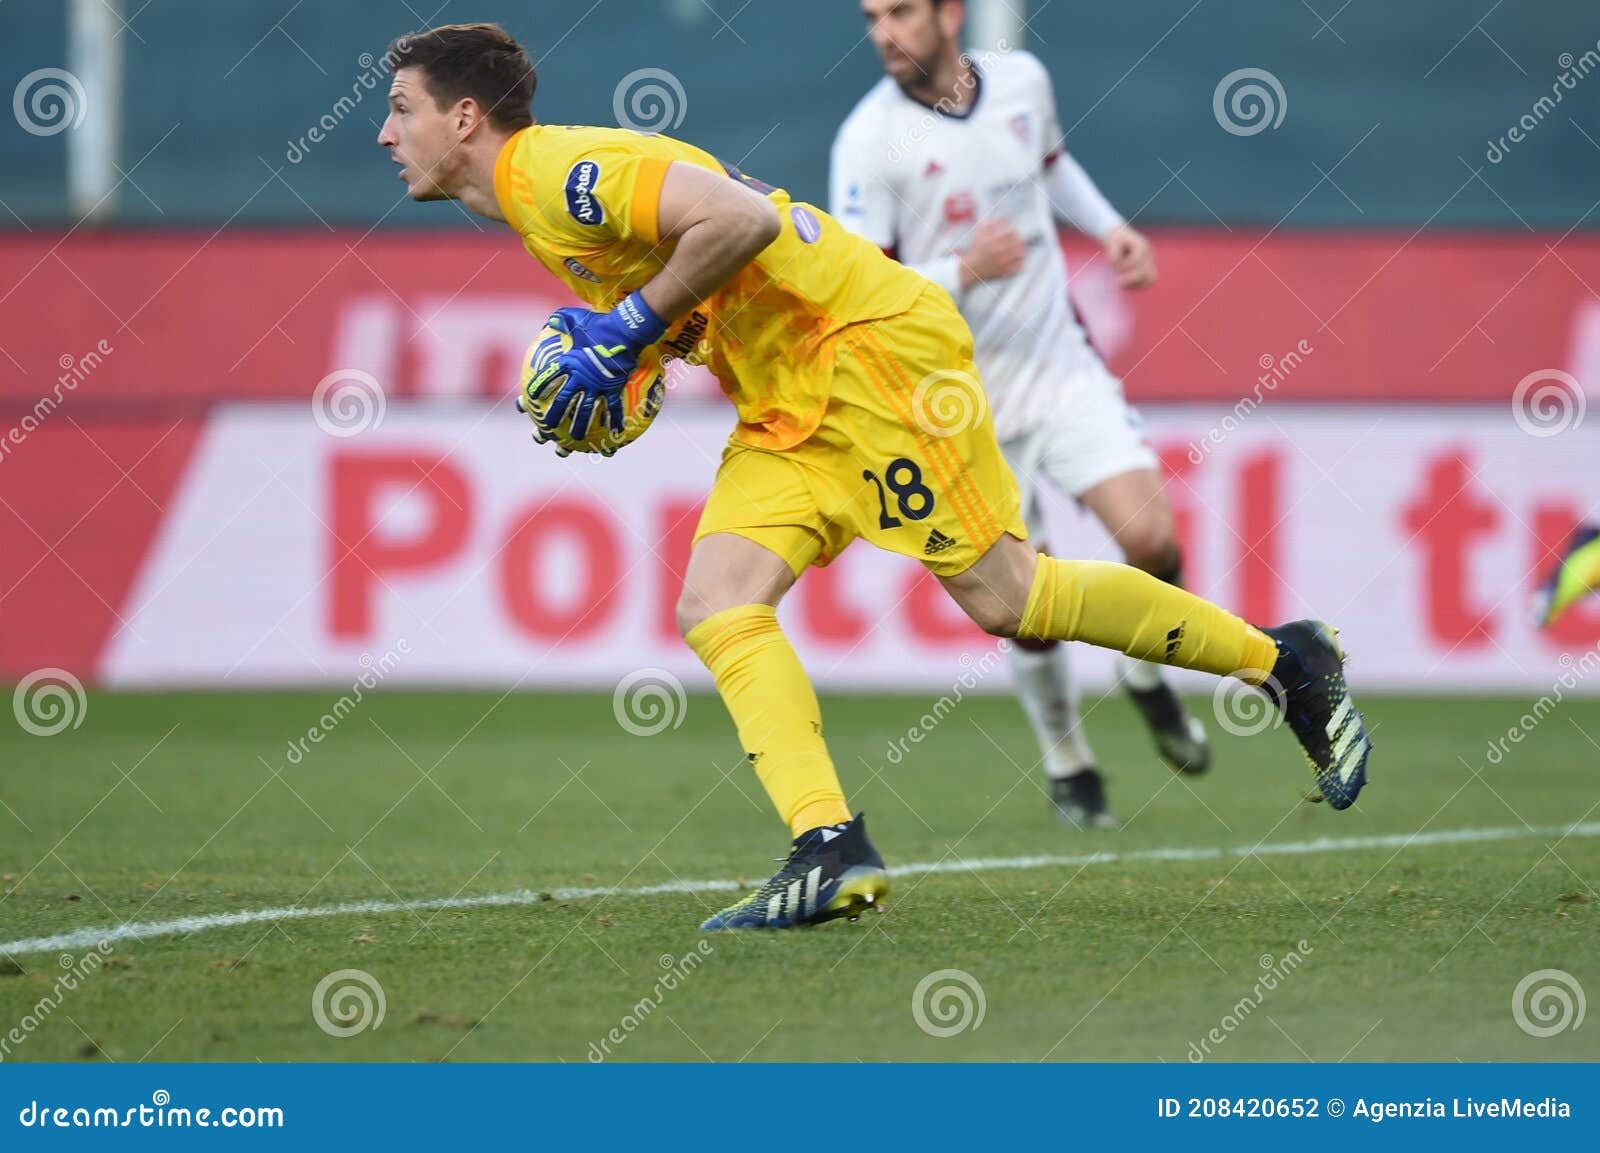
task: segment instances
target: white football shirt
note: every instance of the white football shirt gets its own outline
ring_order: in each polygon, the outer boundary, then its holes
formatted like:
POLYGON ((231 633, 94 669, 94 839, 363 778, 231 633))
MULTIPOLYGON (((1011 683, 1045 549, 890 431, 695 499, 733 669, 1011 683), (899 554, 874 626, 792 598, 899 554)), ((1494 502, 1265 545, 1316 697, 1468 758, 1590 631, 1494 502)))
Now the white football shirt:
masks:
POLYGON ((974 333, 976 361, 990 398, 998 438, 1008 440, 1049 416, 1060 398, 1062 380, 1098 359, 1069 299, 1066 263, 1057 240, 1056 219, 1045 184, 1045 170, 1061 139, 1052 86, 1044 65, 1029 52, 988 53, 973 61, 974 91, 960 115, 915 101, 887 75, 863 97, 839 130, 832 150, 829 211, 845 226, 927 273, 951 292, 974 333), (1014 276, 960 290, 957 251, 965 247, 976 224, 990 217, 1007 217, 1030 249, 1024 265, 1014 276))

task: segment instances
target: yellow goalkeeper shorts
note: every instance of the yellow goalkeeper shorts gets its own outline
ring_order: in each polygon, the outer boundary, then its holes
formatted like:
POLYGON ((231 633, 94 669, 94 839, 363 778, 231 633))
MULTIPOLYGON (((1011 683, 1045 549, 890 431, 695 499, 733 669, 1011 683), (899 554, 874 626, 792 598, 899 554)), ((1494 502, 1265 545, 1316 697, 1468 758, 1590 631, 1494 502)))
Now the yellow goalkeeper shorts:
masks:
POLYGON ((782 556, 797 576, 811 564, 826 565, 858 536, 883 549, 918 559, 937 576, 956 575, 973 565, 1004 533, 1026 540, 1017 484, 997 445, 986 395, 973 360, 972 334, 947 293, 930 285, 910 309, 895 316, 848 326, 833 337, 831 398, 826 416, 811 437, 786 450, 763 449, 730 440, 694 539, 721 532, 743 536, 782 556))

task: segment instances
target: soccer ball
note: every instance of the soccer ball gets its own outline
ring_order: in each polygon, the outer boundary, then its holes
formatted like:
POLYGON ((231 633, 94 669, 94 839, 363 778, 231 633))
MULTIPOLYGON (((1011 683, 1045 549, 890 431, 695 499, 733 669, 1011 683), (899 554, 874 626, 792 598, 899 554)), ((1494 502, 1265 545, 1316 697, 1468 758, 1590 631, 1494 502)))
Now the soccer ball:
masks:
MULTIPOLYGON (((603 416, 605 406, 597 404, 586 436, 580 439, 571 436, 571 418, 578 404, 573 403, 552 436, 563 456, 569 452, 599 453, 609 456, 644 433, 661 409, 667 385, 662 355, 662 345, 648 347, 641 356, 639 365, 625 383, 622 393, 625 426, 620 432, 612 429, 603 416)), ((532 386, 542 372, 560 355, 572 347, 574 341, 568 333, 546 326, 530 347, 522 363, 518 406, 539 426, 559 390, 560 380, 546 387, 537 399, 532 394, 532 386)))

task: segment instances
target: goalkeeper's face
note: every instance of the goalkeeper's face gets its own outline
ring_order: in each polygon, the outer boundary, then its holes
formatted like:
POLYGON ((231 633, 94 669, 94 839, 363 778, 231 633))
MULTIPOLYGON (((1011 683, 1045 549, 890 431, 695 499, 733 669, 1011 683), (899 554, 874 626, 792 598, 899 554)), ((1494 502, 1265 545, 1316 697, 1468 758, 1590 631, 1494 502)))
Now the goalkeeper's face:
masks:
POLYGON ((402 67, 395 72, 388 98, 389 112, 378 137, 378 143, 389 150, 392 159, 399 167, 398 178, 405 182, 411 199, 422 201, 448 199, 455 197, 455 177, 466 167, 466 151, 459 146, 464 138, 461 107, 441 109, 425 87, 423 75, 417 67, 402 67))

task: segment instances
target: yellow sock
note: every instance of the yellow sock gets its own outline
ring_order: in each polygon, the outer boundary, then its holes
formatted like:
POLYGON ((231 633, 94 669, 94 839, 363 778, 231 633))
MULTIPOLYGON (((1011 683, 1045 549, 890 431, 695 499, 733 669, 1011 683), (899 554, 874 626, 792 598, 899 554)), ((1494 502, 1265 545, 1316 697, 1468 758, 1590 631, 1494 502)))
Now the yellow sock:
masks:
POLYGON ((808 677, 776 619, 774 607, 752 603, 725 610, 701 622, 687 634, 686 642, 711 672, 745 749, 767 793, 794 835, 819 826, 850 821, 851 814, 823 738, 819 704, 808 677))
POLYGON ((1019 632, 1021 639, 1076 640, 1123 651, 1131 657, 1224 675, 1236 675, 1253 684, 1264 681, 1277 659, 1277 646, 1264 632, 1218 606, 1130 566, 1105 562, 1060 560, 1041 554, 1019 632))

